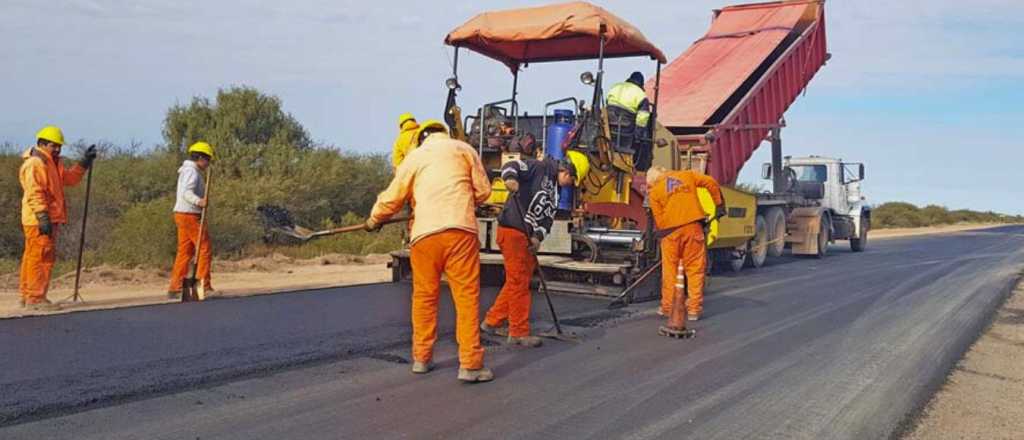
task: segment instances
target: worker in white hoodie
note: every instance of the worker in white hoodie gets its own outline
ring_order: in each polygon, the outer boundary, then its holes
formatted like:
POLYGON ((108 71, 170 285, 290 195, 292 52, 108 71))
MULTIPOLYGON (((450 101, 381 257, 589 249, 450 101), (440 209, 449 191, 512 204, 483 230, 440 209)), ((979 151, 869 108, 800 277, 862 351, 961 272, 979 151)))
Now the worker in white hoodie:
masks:
POLYGON ((196 252, 196 244, 199 243, 196 277, 202 282, 207 296, 213 293, 210 271, 212 254, 208 228, 202 228, 202 237, 200 241, 200 224, 202 211, 207 205, 205 190, 204 172, 209 166, 214 155, 212 146, 205 142, 199 141, 188 148, 189 158, 184 161, 178 171, 176 198, 174 209, 174 220, 177 227, 177 252, 172 271, 168 295, 169 299, 180 299, 183 279, 187 276, 189 264, 196 252))

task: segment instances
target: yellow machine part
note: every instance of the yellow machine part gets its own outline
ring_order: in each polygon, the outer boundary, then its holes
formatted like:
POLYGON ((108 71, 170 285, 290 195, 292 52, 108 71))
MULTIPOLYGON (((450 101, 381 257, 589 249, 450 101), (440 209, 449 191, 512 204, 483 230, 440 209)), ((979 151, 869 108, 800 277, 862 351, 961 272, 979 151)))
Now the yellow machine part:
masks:
POLYGON ((697 188, 697 192, 700 204, 703 210, 709 217, 713 219, 708 226, 708 232, 706 238, 707 245, 710 247, 716 242, 719 234, 719 221, 715 218, 717 210, 710 192, 706 189, 702 188, 697 188))
POLYGON ((509 192, 501 178, 494 178, 492 181, 492 191, 490 196, 486 202, 487 204, 500 205, 504 204, 508 198, 509 192))
POLYGON ((722 186, 722 193, 730 214, 712 223, 717 223, 717 237, 713 243, 709 243, 709 248, 714 249, 736 248, 745 245, 755 234, 757 207, 757 201, 754 195, 732 187, 722 186))
POLYGON ((591 171, 583 181, 583 194, 582 198, 585 202, 594 203, 618 203, 629 204, 629 189, 632 178, 631 174, 624 173, 614 168, 607 171, 591 167, 591 171))

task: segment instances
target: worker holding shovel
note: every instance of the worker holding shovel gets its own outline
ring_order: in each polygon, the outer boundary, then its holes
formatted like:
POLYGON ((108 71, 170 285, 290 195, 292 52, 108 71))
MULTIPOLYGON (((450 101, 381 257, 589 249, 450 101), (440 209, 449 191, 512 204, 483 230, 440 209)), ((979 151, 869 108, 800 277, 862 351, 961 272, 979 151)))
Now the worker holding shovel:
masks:
POLYGON ((181 299, 183 281, 188 273, 190 261, 196 256, 196 278, 203 284, 199 287, 204 290, 205 297, 211 295, 214 291, 212 287, 210 273, 212 252, 208 229, 203 226, 203 214, 208 205, 206 180, 204 174, 209 168, 214 156, 213 146, 200 140, 188 148, 189 157, 184 161, 178 171, 176 199, 173 218, 177 228, 177 252, 172 271, 169 289, 167 294, 169 299, 181 299))
POLYGON ((419 146, 408 154, 396 170, 395 176, 387 188, 379 195, 365 226, 368 231, 377 230, 408 203, 412 206, 413 216, 410 238, 410 256, 413 280, 412 305, 412 334, 413 374, 423 374, 432 370, 433 346, 437 337, 437 315, 442 273, 447 277, 456 311, 456 337, 459 348, 459 380, 466 382, 485 382, 493 379, 493 373, 484 366, 484 351, 480 341, 479 319, 480 269, 478 230, 475 209, 489 198, 492 188, 477 152, 467 143, 450 138, 446 125, 438 121, 425 121, 417 132, 416 138, 419 146))
POLYGON ((36 134, 37 143, 23 154, 24 161, 19 170, 19 177, 23 192, 21 215, 22 225, 25 236, 25 245, 20 270, 19 289, 23 306, 35 310, 56 310, 61 308, 47 299, 52 270, 56 260, 56 242, 62 228, 67 222, 67 211, 64 187, 78 185, 97 156, 95 146, 89 146, 80 164, 66 169, 60 154, 65 141, 63 133, 58 127, 46 126, 36 134))
POLYGON ((529 318, 531 307, 530 281, 537 262, 535 255, 541 243, 550 232, 558 204, 558 186, 574 186, 581 182, 590 165, 582 153, 570 151, 567 159, 559 161, 549 156, 543 160, 527 159, 509 161, 502 168, 501 176, 511 194, 498 219, 497 241, 504 260, 505 281, 502 289, 481 325, 481 330, 492 335, 507 335, 507 342, 512 345, 535 347, 542 345, 541 338, 530 334, 529 318), (508 328, 503 328, 507 322, 508 328))

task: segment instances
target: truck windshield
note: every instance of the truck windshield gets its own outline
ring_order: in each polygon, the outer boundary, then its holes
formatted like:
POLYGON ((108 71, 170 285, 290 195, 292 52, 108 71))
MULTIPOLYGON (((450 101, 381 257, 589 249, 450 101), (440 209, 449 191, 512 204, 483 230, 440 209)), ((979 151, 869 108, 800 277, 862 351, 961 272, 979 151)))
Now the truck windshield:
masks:
POLYGON ((822 183, 827 181, 827 167, 824 165, 805 165, 801 166, 789 166, 796 172, 797 180, 807 182, 818 182, 822 183))

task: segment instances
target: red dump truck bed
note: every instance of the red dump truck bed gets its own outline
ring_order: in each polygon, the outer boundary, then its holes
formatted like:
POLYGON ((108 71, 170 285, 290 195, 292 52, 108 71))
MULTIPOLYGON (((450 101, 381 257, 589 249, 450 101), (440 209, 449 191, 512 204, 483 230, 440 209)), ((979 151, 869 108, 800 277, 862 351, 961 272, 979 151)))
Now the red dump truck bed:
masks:
POLYGON ((778 126, 784 113, 827 60, 824 8, 824 0, 794 0, 733 6, 717 11, 710 30, 679 57, 663 68, 658 99, 658 121, 676 135, 682 149, 709 153, 708 172, 720 182, 733 185, 741 168, 768 135, 771 128, 778 126))

